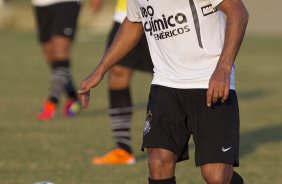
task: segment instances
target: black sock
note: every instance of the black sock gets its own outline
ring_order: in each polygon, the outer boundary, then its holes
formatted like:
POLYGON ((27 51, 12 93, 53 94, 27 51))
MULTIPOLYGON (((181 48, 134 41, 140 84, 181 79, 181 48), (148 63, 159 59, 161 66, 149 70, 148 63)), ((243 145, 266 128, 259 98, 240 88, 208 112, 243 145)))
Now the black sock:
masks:
POLYGON ((59 99, 55 97, 50 96, 48 99, 52 102, 57 105, 59 101, 59 99))
POLYGON ((114 140, 115 139, 117 147, 123 148, 124 149, 130 153, 132 153, 131 145, 130 130, 131 121, 132 113, 132 109, 130 92, 129 88, 125 88, 127 89, 115 90, 109 90, 110 107, 109 111, 109 115, 111 119, 111 124, 113 136, 114 140))
POLYGON ((74 99, 74 100, 78 100, 78 98, 75 87, 74 86, 72 81, 70 81, 65 85, 65 89, 68 97, 74 99))
POLYGON ((148 178, 149 184, 176 184, 176 179, 174 175, 172 178, 157 180, 156 180, 148 178))
POLYGON ((243 178, 237 173, 238 172, 233 171, 233 175, 231 180, 231 184, 244 184, 243 178))

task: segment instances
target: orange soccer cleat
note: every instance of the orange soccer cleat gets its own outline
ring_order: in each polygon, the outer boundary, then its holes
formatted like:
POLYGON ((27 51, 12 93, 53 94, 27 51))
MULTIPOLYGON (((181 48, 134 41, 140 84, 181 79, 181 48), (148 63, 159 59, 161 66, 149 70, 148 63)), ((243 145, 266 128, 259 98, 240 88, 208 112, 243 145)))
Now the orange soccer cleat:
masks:
POLYGON ((92 163, 96 165, 102 165, 119 164, 126 164, 128 165, 135 164, 136 160, 133 154, 132 154, 121 148, 114 148, 113 150, 103 156, 99 157, 95 157, 92 159, 92 163))
POLYGON ((42 110, 38 113, 36 115, 36 119, 42 121, 47 121, 53 119, 54 116, 56 111, 56 104, 49 100, 46 100, 43 104, 42 110))

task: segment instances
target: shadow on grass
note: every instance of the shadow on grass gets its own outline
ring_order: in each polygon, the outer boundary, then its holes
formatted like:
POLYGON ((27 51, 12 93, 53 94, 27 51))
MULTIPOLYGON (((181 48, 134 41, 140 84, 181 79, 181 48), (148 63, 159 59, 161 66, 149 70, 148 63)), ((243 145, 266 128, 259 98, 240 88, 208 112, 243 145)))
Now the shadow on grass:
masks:
POLYGON ((141 152, 141 154, 136 155, 136 159, 137 161, 147 159, 147 153, 145 152, 141 152))
POLYGON ((259 129, 258 129, 241 134, 240 147, 240 151, 241 149, 240 155, 241 157, 246 155, 252 152, 259 146, 261 146, 266 143, 273 142, 277 142, 282 140, 282 126, 280 122, 280 125, 276 125, 271 127, 266 127, 259 129))
POLYGON ((239 103, 240 101, 241 100, 247 100, 256 99, 266 95, 266 92, 258 89, 259 90, 245 91, 239 92, 238 95, 239 103))

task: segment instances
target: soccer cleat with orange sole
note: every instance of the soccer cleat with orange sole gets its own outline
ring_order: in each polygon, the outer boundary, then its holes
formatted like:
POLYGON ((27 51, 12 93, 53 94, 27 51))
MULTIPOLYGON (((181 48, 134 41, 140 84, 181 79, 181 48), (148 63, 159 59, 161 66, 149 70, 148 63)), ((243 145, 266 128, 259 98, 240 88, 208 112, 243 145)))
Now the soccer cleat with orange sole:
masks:
POLYGON ((134 155, 121 148, 114 148, 114 149, 105 155, 100 157, 94 157, 92 160, 92 164, 99 165, 103 165, 120 164, 124 164, 129 165, 134 164, 136 163, 136 159, 135 159, 134 155))
POLYGON ((47 100, 43 103, 42 110, 38 113, 36 115, 36 119, 42 121, 47 121, 53 119, 54 116, 56 111, 56 104, 49 100, 47 100))

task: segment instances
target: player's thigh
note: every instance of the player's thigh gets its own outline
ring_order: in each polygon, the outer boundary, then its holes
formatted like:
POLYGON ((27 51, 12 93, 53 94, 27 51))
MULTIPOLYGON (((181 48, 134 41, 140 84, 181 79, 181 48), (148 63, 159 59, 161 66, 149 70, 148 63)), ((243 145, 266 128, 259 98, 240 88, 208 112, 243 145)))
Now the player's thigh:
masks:
POLYGON ((50 63, 54 60, 53 47, 51 42, 49 41, 47 42, 45 42, 41 44, 42 46, 43 51, 44 55, 46 58, 48 63, 50 63))

